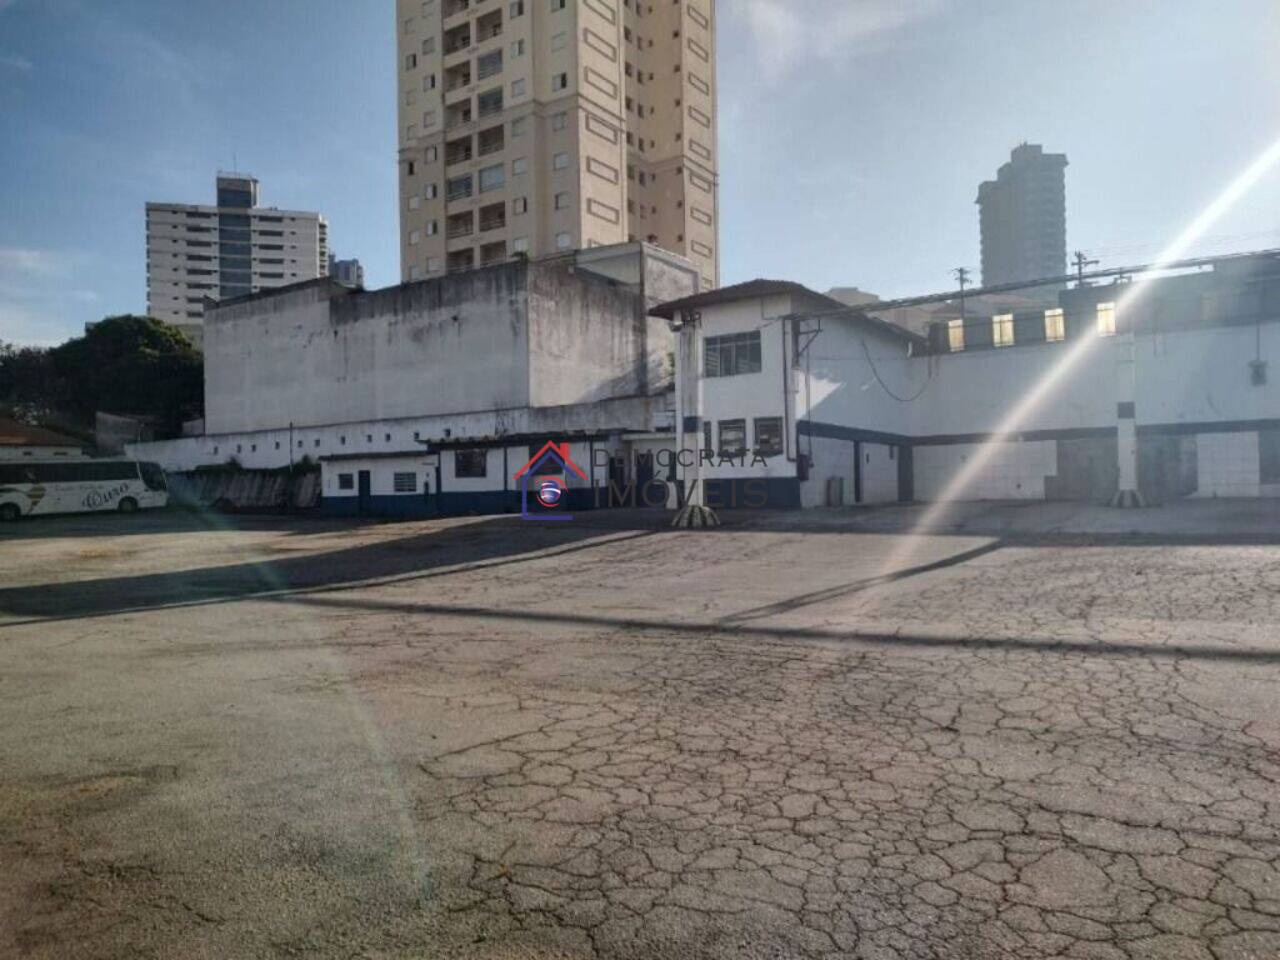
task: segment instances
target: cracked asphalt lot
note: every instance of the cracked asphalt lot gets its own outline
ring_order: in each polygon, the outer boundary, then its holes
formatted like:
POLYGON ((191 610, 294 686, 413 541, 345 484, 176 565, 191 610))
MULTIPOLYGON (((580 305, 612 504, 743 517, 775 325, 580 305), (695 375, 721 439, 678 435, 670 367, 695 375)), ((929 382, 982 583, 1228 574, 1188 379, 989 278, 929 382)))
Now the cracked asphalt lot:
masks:
POLYGON ((907 569, 884 570, 899 535, 744 526, 676 533, 649 524, 524 524, 507 519, 362 526, 284 520, 218 521, 172 515, 24 523, 0 532, 0 949, 2 957, 676 957, 1049 958, 1280 958, 1280 548, 1263 544, 1069 537, 1001 541, 975 536, 922 537, 907 569))

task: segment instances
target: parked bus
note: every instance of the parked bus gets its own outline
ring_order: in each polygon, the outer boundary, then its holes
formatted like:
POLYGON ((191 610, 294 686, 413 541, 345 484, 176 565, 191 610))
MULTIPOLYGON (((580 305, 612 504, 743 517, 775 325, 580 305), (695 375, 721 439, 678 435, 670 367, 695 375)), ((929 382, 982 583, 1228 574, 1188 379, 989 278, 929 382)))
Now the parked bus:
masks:
POLYGON ((23 516, 68 513, 114 511, 130 513, 140 509, 166 506, 168 499, 167 483, 164 472, 158 464, 128 460, 76 460, 29 462, 0 462, 0 520, 11 521, 23 516))

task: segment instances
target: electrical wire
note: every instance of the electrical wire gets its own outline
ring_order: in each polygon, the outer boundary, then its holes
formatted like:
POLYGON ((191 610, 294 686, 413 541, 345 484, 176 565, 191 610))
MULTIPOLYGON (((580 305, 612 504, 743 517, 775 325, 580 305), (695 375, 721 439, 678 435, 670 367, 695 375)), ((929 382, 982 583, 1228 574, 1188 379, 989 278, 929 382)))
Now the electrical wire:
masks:
POLYGON ((876 367, 864 338, 858 338, 874 377, 881 387, 890 397, 899 402, 906 403, 912 402, 919 398, 928 387, 934 376, 933 358, 929 358, 929 375, 916 393, 909 397, 902 397, 896 394, 886 383, 876 367))

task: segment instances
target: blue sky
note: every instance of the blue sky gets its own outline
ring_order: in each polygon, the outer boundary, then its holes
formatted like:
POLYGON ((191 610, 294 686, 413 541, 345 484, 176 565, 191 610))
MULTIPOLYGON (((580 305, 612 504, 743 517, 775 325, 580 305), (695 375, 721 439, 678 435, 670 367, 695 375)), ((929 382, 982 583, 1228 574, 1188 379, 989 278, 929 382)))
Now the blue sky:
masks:
MULTIPOLYGON (((1067 155, 1068 243, 1116 265, 1147 260, 1231 178, 1280 134, 1280 3, 1261 0, 719 0, 721 242, 724 283, 763 276, 795 279, 820 289, 852 284, 889 296, 947 289, 954 266, 978 267, 976 189, 1023 139, 1067 155)), ((145 310, 144 202, 211 202, 215 169, 236 164, 260 177, 264 204, 324 212, 337 254, 361 258, 370 287, 398 280, 395 164, 394 15, 390 0, 0 0, 0 340, 56 343, 104 315, 145 310)), ((1274 173, 1197 248, 1204 254, 1280 245, 1280 174, 1274 173)))

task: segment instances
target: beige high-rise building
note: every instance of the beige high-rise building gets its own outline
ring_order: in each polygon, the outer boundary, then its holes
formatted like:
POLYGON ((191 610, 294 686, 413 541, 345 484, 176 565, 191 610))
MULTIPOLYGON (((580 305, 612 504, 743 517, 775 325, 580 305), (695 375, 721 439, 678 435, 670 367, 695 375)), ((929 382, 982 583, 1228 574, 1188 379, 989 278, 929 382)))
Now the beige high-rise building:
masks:
POLYGON ((680 254, 697 264, 708 287, 719 283, 714 0, 397 0, 401 262, 404 282, 520 256, 537 255, 639 239, 680 254))

